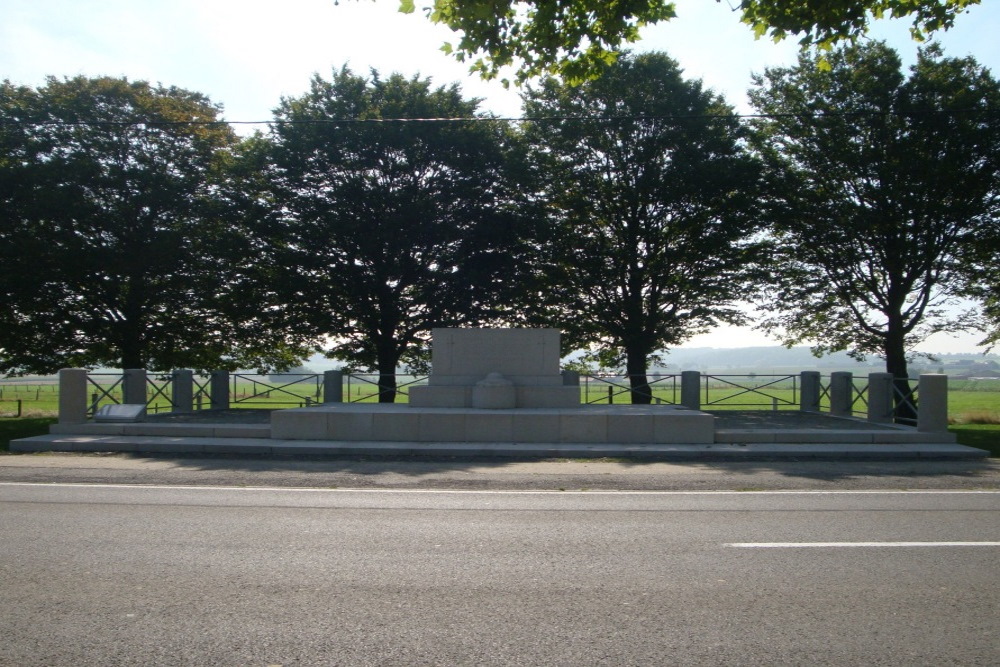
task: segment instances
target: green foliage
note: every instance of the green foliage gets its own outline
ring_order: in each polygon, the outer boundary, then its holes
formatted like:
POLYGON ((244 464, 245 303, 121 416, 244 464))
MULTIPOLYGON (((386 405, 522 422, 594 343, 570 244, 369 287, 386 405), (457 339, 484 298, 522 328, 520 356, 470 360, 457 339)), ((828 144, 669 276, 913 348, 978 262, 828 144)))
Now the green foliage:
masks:
POLYGON ((757 226, 752 197, 758 183, 758 166, 741 145, 742 128, 730 107, 696 81, 685 81, 676 62, 661 53, 623 57, 596 79, 575 87, 550 78, 525 95, 526 116, 541 119, 526 124, 525 131, 537 170, 538 198, 545 202, 554 232, 547 248, 551 253, 537 301, 548 307, 542 319, 562 329, 572 346, 597 345, 599 363, 614 368, 624 358, 627 373, 636 377, 638 399, 650 354, 719 324, 743 322, 735 301, 743 295, 759 247, 749 241, 757 226))
POLYGON ((392 75, 384 79, 375 71, 368 80, 343 67, 328 81, 316 76, 308 93, 283 100, 278 109, 266 163, 267 184, 264 198, 268 203, 255 227, 259 244, 257 262, 273 289, 271 315, 285 329, 307 332, 315 341, 331 341, 329 356, 391 376, 401 362, 417 368, 426 354, 426 341, 431 328, 489 321, 505 314, 500 307, 518 293, 520 272, 531 264, 524 215, 511 169, 519 163, 511 155, 513 140, 506 124, 483 119, 448 122, 368 122, 386 118, 468 118, 476 116, 477 100, 463 98, 457 86, 432 88, 429 80, 392 75))
MULTIPOLYGON (((462 62, 472 62, 471 70, 488 79, 496 78, 505 66, 516 66, 515 81, 520 84, 540 75, 556 75, 573 84, 598 76, 624 46, 638 40, 640 28, 676 17, 675 3, 662 0, 490 0, 435 0, 422 8, 431 21, 447 26, 460 35, 457 44, 446 44, 442 49, 462 62)), ((866 34, 872 18, 911 17, 913 38, 922 40, 927 33, 951 27, 955 18, 980 0, 866 0, 859 2, 816 0, 746 0, 739 4, 743 22, 750 26, 758 38, 769 34, 776 42, 791 35, 799 36, 803 48, 815 45, 826 51, 839 41, 855 42, 866 34)), ((418 8, 414 0, 400 0, 399 11, 410 14, 418 8)))
POLYGON ((0 313, 0 370, 7 373, 49 373, 61 367, 105 365, 161 369, 186 366, 200 368, 224 365, 234 352, 235 328, 220 315, 219 301, 226 297, 225 266, 231 231, 218 215, 214 196, 235 137, 227 124, 218 120, 219 109, 200 93, 108 77, 49 78, 38 90, 3 82, 0 92, 0 206, 3 221, 0 230, 0 295, 6 306, 0 313))
POLYGON ((897 53, 880 43, 841 49, 827 56, 828 71, 818 68, 818 58, 801 57, 796 67, 771 69, 756 78, 750 100, 765 117, 756 124, 757 144, 769 163, 773 179, 768 202, 776 248, 771 290, 763 306, 763 328, 783 336, 786 345, 815 341, 818 354, 846 349, 858 358, 871 354, 886 358, 888 372, 905 378, 907 352, 933 332, 969 330, 976 322, 968 315, 950 315, 949 308, 966 289, 969 261, 980 237, 997 225, 1000 141, 995 122, 1000 108, 1000 86, 972 58, 946 59, 935 46, 923 49, 909 77, 904 76, 897 53))
POLYGON ((871 19, 912 17, 911 35, 920 42, 930 33, 952 27, 955 18, 980 2, 976 0, 946 0, 942 2, 927 0, 867 0, 860 2, 841 0, 744 0, 740 5, 743 15, 743 22, 750 25, 757 37, 768 35, 777 42, 790 36, 799 36, 802 47, 817 46, 826 51, 841 41, 854 43, 867 34, 871 19))

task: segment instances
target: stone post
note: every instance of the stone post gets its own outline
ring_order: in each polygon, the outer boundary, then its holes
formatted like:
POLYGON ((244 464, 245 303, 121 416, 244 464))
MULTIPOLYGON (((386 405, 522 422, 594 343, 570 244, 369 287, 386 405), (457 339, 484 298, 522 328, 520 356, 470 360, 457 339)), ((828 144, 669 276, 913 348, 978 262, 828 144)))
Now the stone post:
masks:
POLYGON ((580 375, 579 371, 569 370, 561 370, 562 382, 563 386, 573 386, 580 387, 580 375))
POLYGON ((681 405, 692 410, 701 410, 701 398, 700 394, 701 384, 701 373, 698 371, 683 371, 681 374, 681 405))
POLYGON ((324 372, 323 383, 323 403, 343 403, 343 370, 329 370, 324 372))
POLYGON ((77 424, 86 422, 86 418, 88 406, 87 387, 87 373, 85 369, 69 368, 60 370, 58 374, 59 380, 58 418, 59 424, 77 424))
POLYGON ((125 369, 123 372, 123 404, 146 405, 147 401, 147 379, 145 369, 125 369))
POLYGON ((820 412, 821 384, 821 374, 817 371, 804 371, 800 373, 800 398, 799 405, 800 411, 809 412, 820 412))
POLYGON ((948 376, 944 374, 922 374, 919 379, 918 392, 918 406, 917 429, 922 432, 948 432, 948 376))
POLYGON ((853 376, 851 372, 842 372, 831 372, 830 381, 830 414, 834 416, 848 417, 852 416, 853 387, 853 376))
POLYGON ((171 389, 172 387, 171 398, 172 408, 173 412, 182 413, 188 413, 193 412, 193 371, 186 369, 173 370, 171 389))
POLYGON ((228 371, 221 370, 217 371, 212 371, 210 377, 210 409, 217 410, 229 409, 230 405, 229 380, 230 375, 228 371))
POLYGON ((875 423, 892 423, 894 419, 893 396, 893 375, 889 373, 870 373, 868 377, 868 421, 875 423))

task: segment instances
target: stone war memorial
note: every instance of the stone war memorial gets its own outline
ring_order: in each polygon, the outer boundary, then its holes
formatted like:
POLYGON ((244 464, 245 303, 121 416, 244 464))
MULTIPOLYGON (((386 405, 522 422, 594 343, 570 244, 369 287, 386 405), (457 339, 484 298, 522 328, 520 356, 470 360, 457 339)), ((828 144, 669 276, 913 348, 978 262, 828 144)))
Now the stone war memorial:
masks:
POLYGON ((208 392, 211 407, 194 409, 194 372, 182 368, 171 373, 170 413, 145 415, 150 400, 147 373, 142 368, 122 371, 122 404, 98 407, 96 394, 88 399, 88 389, 95 386, 84 368, 60 370, 59 422, 50 426, 50 434, 10 441, 10 451, 96 451, 302 455, 367 454, 526 456, 606 456, 741 459, 749 457, 841 458, 982 458, 989 452, 955 444, 955 435, 948 431, 946 374, 923 374, 919 380, 916 424, 894 424, 892 374, 869 373, 863 399, 866 417, 856 408, 861 398, 850 372, 832 372, 825 385, 819 371, 804 371, 794 378, 798 385, 797 411, 735 411, 703 412, 699 393, 703 380, 699 371, 680 372, 680 405, 582 404, 579 374, 560 370, 560 332, 554 329, 469 328, 432 331, 432 371, 426 385, 411 387, 409 404, 343 403, 343 372, 330 370, 324 374, 323 403, 270 411, 267 422, 234 418, 241 410, 230 410, 230 373, 215 370, 199 388, 208 392))
POLYGON ((330 403, 317 407, 276 411, 271 420, 271 438, 316 440, 402 442, 578 443, 583 444, 626 443, 632 444, 709 443, 714 442, 714 418, 706 413, 677 406, 625 405, 581 405, 579 384, 575 374, 560 374, 560 331, 553 329, 470 328, 432 330, 432 371, 427 385, 411 388, 409 404, 330 403))

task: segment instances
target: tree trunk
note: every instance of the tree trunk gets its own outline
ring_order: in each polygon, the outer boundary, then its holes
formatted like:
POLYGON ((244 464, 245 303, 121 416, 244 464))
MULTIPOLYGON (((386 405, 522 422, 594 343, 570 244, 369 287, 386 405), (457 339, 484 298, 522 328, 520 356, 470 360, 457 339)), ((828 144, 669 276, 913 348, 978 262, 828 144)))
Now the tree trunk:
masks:
POLYGON ((130 321, 125 321, 120 324, 121 336, 119 349, 120 357, 121 369, 136 369, 145 368, 145 357, 143 347, 142 335, 140 331, 140 327, 130 321))
POLYGON ((886 372, 893 375, 894 393, 893 391, 894 422, 912 424, 917 416, 910 393, 911 391, 908 373, 905 345, 905 336, 900 327, 893 327, 890 323, 890 327, 887 333, 885 346, 886 372))
POLYGON ((381 345, 377 351, 378 379, 378 403, 394 403, 397 395, 397 384, 396 373, 399 357, 394 345, 381 345))
POLYGON ((648 356, 645 349, 638 349, 638 346, 626 347, 626 371, 630 385, 631 404, 650 404, 652 399, 650 387, 648 383, 646 361, 648 356))

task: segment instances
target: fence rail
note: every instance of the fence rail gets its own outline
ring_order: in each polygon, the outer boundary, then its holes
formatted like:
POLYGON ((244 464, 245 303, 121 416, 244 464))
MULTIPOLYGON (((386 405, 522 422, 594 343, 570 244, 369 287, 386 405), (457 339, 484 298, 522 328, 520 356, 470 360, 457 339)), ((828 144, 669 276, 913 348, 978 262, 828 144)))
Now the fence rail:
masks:
POLYGON ((368 402, 379 399, 383 396, 392 393, 398 398, 404 398, 408 400, 410 387, 425 384, 429 376, 425 375, 395 375, 395 385, 386 385, 380 384, 382 375, 365 373, 349 373, 344 375, 347 401, 351 403, 368 402), (400 378, 405 379, 401 383, 400 378))
POLYGON ((235 374, 231 376, 232 388, 233 405, 258 408, 273 406, 286 406, 305 407, 322 401, 323 375, 314 374, 273 374, 266 376, 243 374, 235 374))
POLYGON ((676 405, 680 403, 680 374, 646 376, 645 382, 633 389, 628 375, 587 373, 580 376, 582 387, 582 403, 587 404, 630 402, 633 395, 645 397, 652 404, 676 405))
POLYGON ((801 398, 799 394, 799 378, 795 375, 703 375, 704 396, 702 406, 723 408, 750 408, 778 410, 782 408, 797 408, 801 406, 801 398), (738 382, 737 378, 748 378, 738 382))

